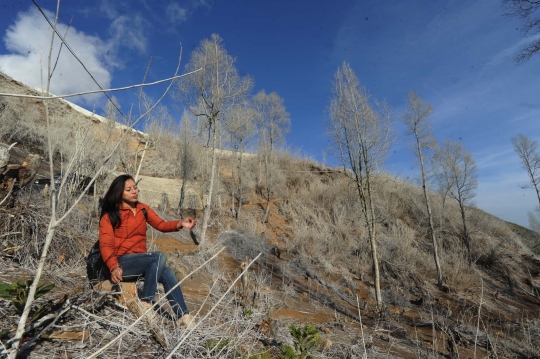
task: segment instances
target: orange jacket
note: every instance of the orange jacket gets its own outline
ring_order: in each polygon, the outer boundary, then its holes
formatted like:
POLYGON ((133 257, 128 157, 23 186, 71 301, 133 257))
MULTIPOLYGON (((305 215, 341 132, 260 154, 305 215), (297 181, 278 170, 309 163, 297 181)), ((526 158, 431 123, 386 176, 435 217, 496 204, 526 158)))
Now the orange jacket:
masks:
POLYGON ((108 213, 103 216, 100 221, 99 228, 99 239, 101 256, 108 267, 111 270, 118 266, 118 258, 124 254, 143 253, 147 252, 146 237, 147 222, 154 228, 162 232, 167 232, 178 231, 177 226, 180 220, 170 221, 166 221, 163 219, 147 205, 142 203, 137 203, 135 216, 130 208, 120 208, 121 225, 113 230, 108 213), (141 209, 145 208, 147 212, 147 221, 141 209))

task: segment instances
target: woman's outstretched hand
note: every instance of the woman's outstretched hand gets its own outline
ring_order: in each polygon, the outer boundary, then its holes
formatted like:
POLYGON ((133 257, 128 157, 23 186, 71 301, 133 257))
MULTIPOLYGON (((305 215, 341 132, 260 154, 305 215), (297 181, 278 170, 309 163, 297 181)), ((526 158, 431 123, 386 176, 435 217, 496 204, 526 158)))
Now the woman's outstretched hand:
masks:
POLYGON ((178 229, 185 228, 190 229, 194 228, 196 224, 196 220, 190 217, 187 217, 185 218, 179 222, 177 227, 178 229))

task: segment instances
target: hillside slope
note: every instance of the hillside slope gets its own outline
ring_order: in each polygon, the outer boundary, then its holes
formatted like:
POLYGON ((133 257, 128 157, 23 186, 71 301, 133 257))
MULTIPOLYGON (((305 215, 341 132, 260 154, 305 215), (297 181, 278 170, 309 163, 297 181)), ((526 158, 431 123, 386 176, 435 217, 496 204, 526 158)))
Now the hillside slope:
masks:
MULTIPOLYGON (((431 243, 427 236, 425 208, 420 188, 389 175, 375 176, 375 195, 383 309, 376 308, 370 250, 354 188, 341 170, 327 168, 311 161, 282 154, 276 157, 268 223, 261 223, 266 205, 258 156, 245 157, 240 173, 234 156, 223 153, 220 157, 220 174, 213 205, 209 244, 201 248, 193 245, 187 231, 165 236, 149 229, 149 248, 167 253, 169 264, 184 281, 182 287, 189 306, 199 319, 208 314, 197 333, 187 337, 170 319, 167 304, 157 317, 171 347, 160 346, 143 325, 138 325, 106 354, 119 357, 163 357, 178 340, 185 340, 176 357, 285 358, 284 344, 294 346, 289 324, 301 327, 314 322, 319 338, 310 352, 316 358, 403 358, 535 358, 540 351, 540 260, 528 247, 538 242, 538 235, 473 208, 469 209, 473 264, 470 268, 460 230, 460 214, 456 205, 433 194, 433 209, 446 288, 437 288, 431 243), (261 252, 261 258, 249 269, 246 287, 236 285, 227 291, 240 272, 241 263, 255 258, 261 252), (197 273, 191 273, 225 245, 226 250, 197 273), (242 178, 243 196, 233 203, 232 198, 238 198, 239 173, 242 178)), ((48 257, 44 281, 56 282, 56 290, 41 298, 39 304, 51 303, 44 313, 54 313, 66 308, 58 322, 47 331, 49 340, 42 339, 28 350, 27 357, 87 357, 135 318, 119 306, 109 291, 92 291, 85 286, 83 258, 97 236, 97 216, 92 212, 93 200, 89 195, 58 229, 48 257), (67 339, 54 339, 60 332, 80 334, 67 339), (66 294, 71 307, 59 300, 66 294)), ((31 276, 38 260, 50 211, 48 201, 36 193, 36 188, 27 188, 10 208, 0 208, 0 283, 8 283, 31 276)), ((75 155, 73 148, 82 143, 105 150, 122 132, 113 125, 92 120, 60 102, 54 102, 53 113, 56 166, 63 169, 75 155), (81 128, 85 130, 84 142, 78 140, 81 128)), ((44 154, 43 109, 39 101, 0 98, 1 137, 4 142, 20 141, 19 146, 44 154)), ((108 166, 109 170, 136 170, 129 160, 140 158, 140 136, 132 134, 108 166)), ((208 180, 207 150, 195 146, 194 152, 200 155, 190 179, 203 197, 208 180)), ((7 342, 19 317, 7 299, 0 299, 2 341, 7 342)), ((169 166, 160 154, 177 150, 172 147, 149 149, 140 173, 155 176, 158 165, 169 166)), ((33 92, 2 74, 0 92, 33 92)), ((175 205, 158 199, 160 215, 170 219, 177 217, 175 205)), ((72 202, 70 192, 59 199, 60 213, 72 202)), ((201 217, 199 208, 186 208, 181 211, 201 217)), ((88 175, 93 167, 86 163, 79 168, 88 175)), ((101 191, 109 185, 103 177, 100 184, 101 191)), ((162 170, 172 178, 176 171, 162 170)), ((100 163, 98 154, 89 163, 100 163)), ((28 339, 39 331, 30 329, 28 339)))

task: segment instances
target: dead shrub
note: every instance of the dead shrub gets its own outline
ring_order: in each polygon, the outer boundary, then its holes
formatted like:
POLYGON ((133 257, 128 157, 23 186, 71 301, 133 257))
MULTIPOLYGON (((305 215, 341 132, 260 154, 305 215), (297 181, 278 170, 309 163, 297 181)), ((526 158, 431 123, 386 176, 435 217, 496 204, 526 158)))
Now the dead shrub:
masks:
MULTIPOLYGON (((29 186, 20 191, 14 209, 0 212, 0 233, 14 233, 5 237, 2 244, 3 248, 12 248, 10 258, 25 267, 36 268, 46 236, 48 221, 50 217, 50 209, 48 200, 42 198, 35 188, 29 186)), ((57 227, 54 238, 51 244, 47 260, 47 268, 52 272, 59 268, 74 266, 77 267, 81 265, 82 259, 97 237, 97 232, 94 227, 97 220, 91 217, 91 199, 85 198, 71 215, 57 227)))
POLYGON ((441 265, 445 282, 452 288, 459 291, 468 289, 478 285, 478 276, 474 271, 474 269, 469 266, 465 251, 461 250, 459 251, 455 251, 445 252, 444 258, 441 265))

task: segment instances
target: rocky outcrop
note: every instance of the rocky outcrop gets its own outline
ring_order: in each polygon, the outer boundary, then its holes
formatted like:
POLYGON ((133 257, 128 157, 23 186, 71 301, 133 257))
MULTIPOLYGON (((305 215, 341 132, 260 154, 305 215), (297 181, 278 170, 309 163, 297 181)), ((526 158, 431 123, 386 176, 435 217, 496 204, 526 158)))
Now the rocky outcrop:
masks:
POLYGON ((4 206, 13 204, 13 201, 18 191, 32 181, 41 164, 41 156, 6 144, 0 143, 0 204, 4 206))

